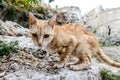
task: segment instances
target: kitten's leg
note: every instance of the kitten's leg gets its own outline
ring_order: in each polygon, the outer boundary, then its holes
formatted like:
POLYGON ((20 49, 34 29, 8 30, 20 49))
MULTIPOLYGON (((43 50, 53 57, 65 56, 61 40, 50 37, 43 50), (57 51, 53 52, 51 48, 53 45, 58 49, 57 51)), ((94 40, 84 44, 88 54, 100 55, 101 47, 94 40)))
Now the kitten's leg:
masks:
POLYGON ((73 50, 71 46, 70 46, 66 48, 63 48, 63 52, 60 52, 58 53, 60 57, 60 61, 55 64, 55 66, 59 68, 68 66, 66 64, 67 62, 65 61, 69 60, 69 58, 71 54, 71 53, 73 50), (64 52, 64 50, 65 50, 65 51, 64 52))
POLYGON ((72 60, 70 56, 68 60, 65 64, 64 67, 69 67, 70 65, 74 65, 79 62, 79 59, 76 57, 72 56, 72 60))
POLYGON ((82 39, 81 42, 81 44, 80 42, 76 48, 76 52, 75 56, 78 57, 79 61, 79 62, 74 65, 70 65, 70 69, 77 70, 82 70, 87 68, 88 70, 88 68, 91 64, 91 56, 92 50, 91 52, 90 46, 87 42, 87 41, 82 39))
POLYGON ((73 51, 75 47, 76 43, 73 41, 71 41, 69 46, 62 47, 61 51, 58 53, 60 57, 60 60, 55 66, 59 67, 58 68, 62 67, 66 67, 65 63, 66 65, 67 61, 66 63, 66 58, 68 61, 69 57, 73 51))
POLYGON ((72 69, 76 71, 79 70, 88 69, 88 68, 91 64, 91 57, 89 55, 83 54, 79 57, 79 62, 75 65, 70 65, 70 69, 72 69))
POLYGON ((65 63, 65 59, 69 58, 69 54, 63 53, 58 55, 60 55, 60 61, 56 63, 55 63, 54 67, 60 68, 64 67, 66 62, 65 63))

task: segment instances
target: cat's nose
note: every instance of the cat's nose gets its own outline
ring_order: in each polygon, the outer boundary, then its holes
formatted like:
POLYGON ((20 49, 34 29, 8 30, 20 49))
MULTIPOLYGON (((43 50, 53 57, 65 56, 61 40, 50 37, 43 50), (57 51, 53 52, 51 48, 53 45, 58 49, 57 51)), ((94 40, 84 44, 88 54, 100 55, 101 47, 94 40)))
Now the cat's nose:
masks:
POLYGON ((40 44, 38 44, 40 48, 42 44, 39 43, 40 44))

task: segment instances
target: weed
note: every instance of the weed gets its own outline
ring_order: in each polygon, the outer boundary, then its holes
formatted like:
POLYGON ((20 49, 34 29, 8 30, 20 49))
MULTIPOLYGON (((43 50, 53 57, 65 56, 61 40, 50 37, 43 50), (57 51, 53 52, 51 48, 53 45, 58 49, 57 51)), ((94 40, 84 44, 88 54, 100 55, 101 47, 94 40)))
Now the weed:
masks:
POLYGON ((115 74, 110 71, 110 70, 103 69, 100 71, 101 79, 102 80, 120 80, 120 75, 115 74))
POLYGON ((94 27, 92 31, 95 35, 98 29, 98 27, 94 27))
POLYGON ((15 46, 19 45, 18 44, 18 41, 16 41, 8 43, 4 42, 0 40, 0 56, 12 54, 15 50, 15 46))

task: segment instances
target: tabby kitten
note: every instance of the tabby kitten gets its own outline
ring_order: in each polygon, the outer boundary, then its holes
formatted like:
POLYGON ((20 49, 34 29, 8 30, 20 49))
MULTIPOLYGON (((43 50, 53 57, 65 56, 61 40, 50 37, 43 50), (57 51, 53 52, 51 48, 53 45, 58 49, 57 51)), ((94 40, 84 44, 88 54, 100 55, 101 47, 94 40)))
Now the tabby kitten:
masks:
POLYGON ((60 61, 55 64, 54 66, 59 67, 64 67, 69 65, 70 68, 70 69, 77 70, 81 70, 85 69, 91 65, 91 56, 92 56, 94 52, 100 59, 109 64, 112 66, 114 66, 120 68, 120 63, 116 62, 112 60, 104 54, 99 45, 99 44, 98 40, 97 40, 95 35, 82 26, 81 25, 72 23, 63 25, 61 26, 55 25, 56 19, 56 17, 55 16, 48 21, 44 20, 39 20, 31 13, 29 13, 29 21, 30 27, 29 25, 30 31, 30 32, 32 39, 36 45, 42 48, 48 48, 46 49, 51 50, 58 53, 60 57, 60 61), (65 63, 65 58, 70 58, 68 57, 72 55, 75 56, 79 59, 76 63, 70 64, 68 64, 66 61, 65 63))

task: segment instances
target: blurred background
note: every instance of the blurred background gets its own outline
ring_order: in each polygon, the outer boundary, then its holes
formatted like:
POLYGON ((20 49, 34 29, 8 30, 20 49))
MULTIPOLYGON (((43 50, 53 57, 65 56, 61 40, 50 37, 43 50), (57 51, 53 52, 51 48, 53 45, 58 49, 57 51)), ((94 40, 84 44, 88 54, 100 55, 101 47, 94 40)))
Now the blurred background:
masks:
POLYGON ((95 34, 98 39, 103 50, 105 54, 106 54, 112 59, 118 62, 120 62, 120 0, 0 0, 0 80, 120 80, 120 69, 112 67, 100 62, 100 61, 96 59, 95 55, 93 59, 93 64, 92 64, 90 69, 82 71, 74 71, 64 68, 66 69, 56 69, 51 66, 50 62, 53 61, 58 61, 59 59, 58 55, 48 52, 48 53, 40 48, 36 47, 31 39, 29 31, 29 23, 28 12, 32 12, 35 17, 42 20, 47 20, 51 19, 55 14, 57 18, 56 21, 56 25, 64 26, 64 24, 67 24, 71 23, 76 24, 80 24, 87 29, 95 34))

